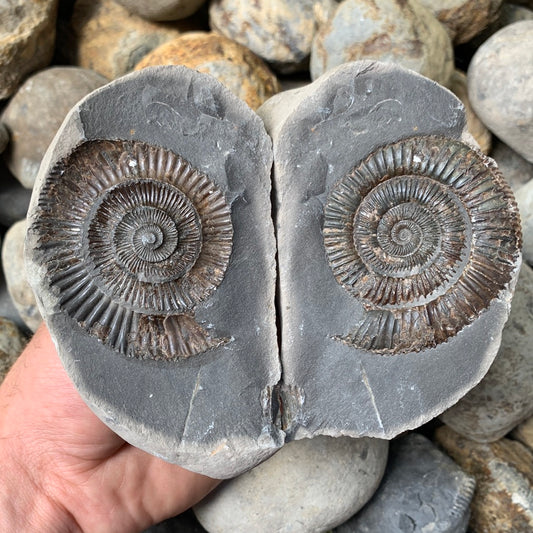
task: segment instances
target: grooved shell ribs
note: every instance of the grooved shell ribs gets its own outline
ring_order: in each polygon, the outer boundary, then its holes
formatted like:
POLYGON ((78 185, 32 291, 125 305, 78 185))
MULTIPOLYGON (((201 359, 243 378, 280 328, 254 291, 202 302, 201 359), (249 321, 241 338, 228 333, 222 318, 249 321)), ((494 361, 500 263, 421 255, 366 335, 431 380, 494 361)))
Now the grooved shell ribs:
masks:
POLYGON ((391 354, 417 351, 443 343, 473 321, 510 282, 519 253, 521 236, 518 212, 511 191, 495 167, 485 156, 457 140, 429 136, 411 138, 378 149, 332 187, 324 211, 324 243, 329 264, 338 283, 362 303, 366 311, 360 323, 348 335, 336 335, 336 339, 349 345, 379 353, 391 354))
POLYGON ((52 169, 41 190, 31 231, 38 234, 36 257, 48 270, 49 287, 57 294, 60 308, 78 322, 82 328, 105 344, 126 355, 142 358, 173 359, 194 355, 225 343, 227 339, 212 338, 194 319, 194 307, 206 300, 222 281, 231 256, 233 232, 230 209, 221 190, 207 177, 178 155, 159 147, 140 142, 104 141, 86 141, 52 169))

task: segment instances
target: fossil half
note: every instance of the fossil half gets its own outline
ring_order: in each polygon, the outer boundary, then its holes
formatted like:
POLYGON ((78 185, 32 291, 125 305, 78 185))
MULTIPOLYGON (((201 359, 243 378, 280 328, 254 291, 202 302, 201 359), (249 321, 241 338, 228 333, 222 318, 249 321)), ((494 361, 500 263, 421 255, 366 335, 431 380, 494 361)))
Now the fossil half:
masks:
POLYGON ((378 149, 332 187, 324 211, 324 243, 329 263, 336 280, 351 294, 362 301, 367 313, 351 334, 336 337, 349 345, 385 354, 419 351, 442 343, 472 322, 511 281, 521 240, 519 217, 511 191, 493 164, 483 155, 457 140, 431 136, 410 138, 378 149))
POLYGON ((117 141, 90 141, 82 144, 52 169, 41 188, 37 204, 38 215, 31 228, 39 236, 35 252, 37 260, 49 268, 50 289, 58 293, 59 306, 84 329, 103 343, 128 356, 157 359, 173 359, 194 355, 224 344, 228 339, 213 338, 194 319, 194 307, 209 297, 223 279, 231 255, 233 230, 230 209, 221 190, 207 176, 191 167, 189 163, 169 150, 139 142, 117 141))

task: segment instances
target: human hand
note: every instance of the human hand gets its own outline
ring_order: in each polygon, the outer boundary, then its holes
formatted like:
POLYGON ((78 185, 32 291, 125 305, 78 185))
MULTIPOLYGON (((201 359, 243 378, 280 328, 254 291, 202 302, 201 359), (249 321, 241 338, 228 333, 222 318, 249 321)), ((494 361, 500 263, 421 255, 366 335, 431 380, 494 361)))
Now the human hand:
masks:
POLYGON ((180 513, 197 502, 217 485, 219 481, 189 471, 150 455, 128 444, 101 422, 83 402, 62 366, 47 329, 42 325, 6 377, 0 389, 0 451, 2 459, 0 474, 0 531, 79 532, 126 532, 141 531, 153 524, 180 513))

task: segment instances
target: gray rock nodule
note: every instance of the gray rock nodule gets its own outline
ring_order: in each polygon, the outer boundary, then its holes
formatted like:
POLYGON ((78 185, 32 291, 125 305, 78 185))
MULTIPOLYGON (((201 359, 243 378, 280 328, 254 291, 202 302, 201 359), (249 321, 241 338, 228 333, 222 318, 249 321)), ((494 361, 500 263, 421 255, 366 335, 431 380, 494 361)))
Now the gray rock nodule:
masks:
POLYGON ((283 443, 283 433, 272 422, 273 389, 280 379, 274 304, 276 270, 274 233, 270 203, 271 142, 259 117, 214 78, 180 66, 147 68, 110 83, 81 100, 69 114, 43 160, 30 206, 26 246, 28 275, 64 366, 81 394, 93 411, 124 439, 138 447, 186 468, 219 478, 235 476, 272 454, 283 443))
POLYGON ((43 156, 58 129, 72 106, 89 93, 107 82, 105 78, 91 70, 75 67, 52 67, 41 71, 28 78, 9 102, 2 114, 2 119, 11 133, 11 141, 3 155, 9 169, 25 188, 32 189, 43 156))
POLYGON ((334 533, 369 533, 396 532, 423 533, 429 531, 437 531, 441 533, 464 533, 467 529, 470 514, 469 509, 475 486, 474 478, 463 472, 459 466, 424 436, 415 433, 411 433, 391 441, 386 471, 378 489, 370 501, 351 519, 336 529, 334 533))
POLYGON ((387 441, 377 439, 318 436, 289 443, 272 457, 252 470, 221 485, 205 499, 194 507, 194 511, 202 526, 211 533, 227 533, 252 531, 290 533, 322 532, 340 524, 359 510, 376 491, 385 469, 389 445, 387 441))
POLYGON ((220 478, 235 476, 267 458, 287 441, 320 435, 391 438, 438 415, 479 382, 497 353, 520 263, 519 210, 492 160, 460 141, 466 133, 463 105, 450 92, 426 78, 396 66, 367 61, 341 66, 311 85, 271 98, 259 111, 274 141, 280 297, 275 317, 276 251, 270 201, 272 144, 259 117, 213 78, 183 67, 148 67, 94 91, 72 109, 42 161, 28 216, 27 255, 28 275, 64 365, 87 403, 110 427, 132 444, 192 470, 220 478), (276 318, 281 322, 281 359, 278 352, 276 318))
POLYGON ((454 95, 433 81, 391 64, 363 61, 340 66, 305 88, 275 95, 258 110, 273 139, 279 275, 279 300, 285 429, 291 439, 342 430, 344 435, 390 438, 430 420, 455 403, 484 376, 497 353, 521 262, 519 213, 512 194, 492 160, 461 141, 465 126, 464 108, 454 95))
POLYGON ((533 19, 514 23, 502 28, 481 45, 474 55, 468 69, 468 90, 471 103, 477 115, 491 131, 528 161, 533 162, 533 107, 530 102, 533 91, 533 49, 531 45, 533 38, 533 19))

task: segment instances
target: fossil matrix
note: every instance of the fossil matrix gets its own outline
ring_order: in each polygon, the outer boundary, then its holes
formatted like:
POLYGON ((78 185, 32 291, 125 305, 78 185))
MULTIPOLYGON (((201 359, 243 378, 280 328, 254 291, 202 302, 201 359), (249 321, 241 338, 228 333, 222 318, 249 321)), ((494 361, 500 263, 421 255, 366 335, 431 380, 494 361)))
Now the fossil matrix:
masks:
POLYGON ((71 111, 45 156, 32 199, 27 238, 27 268, 44 317, 64 365, 83 398, 100 418, 130 443, 187 468, 218 478, 235 476, 267 458, 289 440, 322 434, 389 438, 432 419, 455 402, 481 379, 497 352, 520 263, 520 230, 517 206, 494 162, 464 142, 464 110, 448 90, 421 76, 392 65, 362 62, 341 66, 305 88, 274 96, 259 111, 262 120, 213 78, 182 67, 147 68, 110 83, 86 97, 71 111), (277 248, 270 199, 272 160, 273 172, 277 248), (279 302, 275 302, 276 276, 279 282, 279 302))

